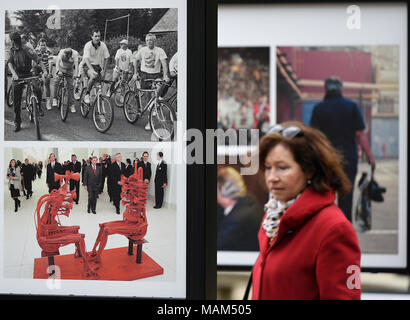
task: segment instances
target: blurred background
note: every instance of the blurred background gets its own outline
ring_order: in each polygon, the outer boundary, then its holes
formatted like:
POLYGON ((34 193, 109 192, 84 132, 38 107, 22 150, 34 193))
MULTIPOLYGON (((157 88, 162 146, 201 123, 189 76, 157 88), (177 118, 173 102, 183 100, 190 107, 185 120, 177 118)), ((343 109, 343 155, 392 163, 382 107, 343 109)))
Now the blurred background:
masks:
MULTIPOLYGON (((364 231, 358 227, 355 218, 352 222, 355 227, 363 254, 378 254, 382 255, 398 254, 399 234, 399 89, 399 46, 391 45, 370 46, 288 46, 272 48, 266 47, 219 47, 218 52, 218 127, 225 129, 259 129, 262 137, 271 124, 292 120, 297 120, 309 125, 313 109, 325 97, 324 81, 327 77, 336 76, 343 81, 343 96, 356 102, 361 112, 366 125, 366 132, 376 164, 375 180, 386 189, 383 202, 372 202, 371 217, 371 229, 364 231), (270 109, 270 74, 276 75, 276 110, 270 109), (271 56, 275 56, 275 61, 269 61, 271 56), (277 68, 273 74, 271 68, 277 68)), ((230 249, 223 246, 220 234, 226 238, 231 231, 226 225, 226 221, 220 220, 218 211, 218 299, 242 299, 250 273, 250 269, 257 256, 257 250, 239 250, 232 245, 230 249)), ((382 299, 386 298, 407 299, 410 288, 409 275, 393 273, 379 273, 361 272, 363 299, 382 299)), ((218 176, 229 166, 239 172, 242 166, 239 158, 254 150, 248 145, 239 148, 237 153, 226 152, 227 148, 219 148, 218 157, 218 176), (232 162, 236 155, 236 162, 232 162)), ((255 197, 262 208, 269 197, 262 178, 257 175, 242 175, 242 180, 247 193, 255 197)), ((357 178, 354 189, 353 212, 357 206, 360 192, 358 184, 361 174, 369 169, 366 155, 358 145, 359 161, 357 178)), ((249 243, 253 240, 246 227, 236 221, 230 228, 238 228, 236 232, 249 237, 249 243)), ((254 208, 243 208, 249 216, 258 216, 261 223, 260 212, 254 208)))

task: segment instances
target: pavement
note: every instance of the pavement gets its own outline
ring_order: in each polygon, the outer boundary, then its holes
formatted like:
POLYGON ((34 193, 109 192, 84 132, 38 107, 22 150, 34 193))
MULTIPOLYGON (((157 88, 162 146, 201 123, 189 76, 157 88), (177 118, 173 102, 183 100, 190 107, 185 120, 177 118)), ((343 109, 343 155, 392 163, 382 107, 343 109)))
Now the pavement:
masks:
MULTIPOLYGON (((362 232, 355 222, 353 221, 359 240, 361 248, 363 253, 394 254, 398 254, 398 230, 399 184, 399 168, 397 159, 376 159, 376 169, 374 174, 374 178, 377 183, 387 189, 384 195, 384 202, 371 202, 372 218, 372 226, 370 230, 362 232)), ((355 185, 353 203, 353 216, 359 193, 357 185, 362 173, 368 171, 368 164, 364 163, 359 163, 358 172, 355 185)))
MULTIPOLYGON (((133 124, 129 123, 125 118, 122 108, 116 107, 112 98, 114 113, 114 120, 110 129, 105 133, 100 133, 94 128, 91 111, 86 119, 82 117, 80 111, 80 103, 75 101, 76 113, 69 112, 66 122, 61 121, 60 110, 56 107, 47 111, 44 100, 42 104, 45 115, 40 118, 40 127, 42 140, 49 141, 151 141, 152 132, 144 129, 148 119, 148 112, 145 113, 142 118, 133 124)), ((30 122, 28 116, 28 112, 24 109, 21 114, 22 120, 21 131, 14 133, 14 110, 10 106, 9 108, 5 100, 4 107, 4 139, 7 141, 27 141, 36 140, 35 124, 30 122)))

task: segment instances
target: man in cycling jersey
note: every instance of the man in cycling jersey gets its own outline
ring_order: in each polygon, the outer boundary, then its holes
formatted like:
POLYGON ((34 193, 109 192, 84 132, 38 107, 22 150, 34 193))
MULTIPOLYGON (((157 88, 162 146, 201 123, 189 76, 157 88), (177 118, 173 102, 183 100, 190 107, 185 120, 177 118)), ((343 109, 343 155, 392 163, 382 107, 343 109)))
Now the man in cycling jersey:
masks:
POLYGON ((89 96, 92 87, 96 78, 100 76, 104 79, 105 76, 108 59, 110 56, 108 49, 105 43, 100 40, 101 36, 101 32, 95 28, 92 32, 91 40, 85 44, 83 52, 83 57, 84 63, 83 67, 89 78, 87 86, 86 94, 84 98, 84 102, 89 104, 90 100, 89 96))
MULTIPOLYGON (((34 50, 27 46, 22 44, 21 37, 18 32, 14 32, 10 35, 10 39, 12 42, 12 46, 7 64, 12 75, 12 80, 17 80, 30 77, 32 76, 31 69, 32 71, 32 62, 39 64, 43 73, 43 80, 47 75, 47 71, 43 63, 34 50)), ((14 131, 17 132, 21 130, 21 101, 24 84, 18 84, 14 86, 14 91, 13 102, 15 117, 14 121, 15 127, 14 131)), ((39 81, 33 81, 33 88, 39 104, 39 112, 42 117, 44 113, 41 107, 41 102, 42 98, 41 87, 39 81)))

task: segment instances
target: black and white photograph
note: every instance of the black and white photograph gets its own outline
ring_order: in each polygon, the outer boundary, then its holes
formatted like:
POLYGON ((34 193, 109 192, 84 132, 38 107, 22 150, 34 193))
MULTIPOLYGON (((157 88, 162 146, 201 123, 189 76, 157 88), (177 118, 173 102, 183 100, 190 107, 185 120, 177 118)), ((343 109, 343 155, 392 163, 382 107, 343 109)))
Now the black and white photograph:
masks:
POLYGON ((49 141, 169 141, 175 139, 174 129, 176 125, 178 94, 177 86, 178 70, 178 8, 156 8, 96 9, 7 10, 2 14, 5 22, 4 73, 4 137, 6 141, 44 140, 49 141))
POLYGON ((163 297, 184 298, 188 296, 187 271, 191 266, 187 262, 186 165, 181 159, 183 145, 176 135, 177 126, 181 136, 187 125, 186 110, 187 99, 186 78, 188 47, 196 41, 187 35, 188 11, 193 12, 185 0, 119 1, 114 5, 105 0, 83 3, 74 0, 71 4, 45 3, 40 7, 24 2, 1 6, 4 25, 1 46, 4 68, 2 139, 1 158, 3 162, 3 176, 0 223, 0 280, 1 294, 116 297, 163 297))

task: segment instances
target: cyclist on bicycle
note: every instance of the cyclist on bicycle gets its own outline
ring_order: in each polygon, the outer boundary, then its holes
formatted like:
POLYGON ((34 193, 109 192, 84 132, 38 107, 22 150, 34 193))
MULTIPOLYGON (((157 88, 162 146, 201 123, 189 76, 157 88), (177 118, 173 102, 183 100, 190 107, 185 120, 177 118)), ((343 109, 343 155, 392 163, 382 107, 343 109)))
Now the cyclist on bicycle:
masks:
MULTIPOLYGON (((47 71, 49 70, 49 61, 51 58, 52 54, 51 50, 47 48, 47 44, 46 39, 42 38, 38 41, 38 45, 35 50, 39 58, 40 58, 44 65, 47 71)), ((46 102, 46 106, 47 110, 51 110, 50 85, 50 78, 51 77, 47 76, 44 81, 45 90, 46 102)), ((35 65, 35 72, 36 74, 40 74, 42 70, 41 71, 41 67, 37 65, 36 67, 35 65)), ((48 75, 50 74, 49 72, 48 75)))
MULTIPOLYGON (((169 81, 168 71, 167 56, 165 52, 162 48, 155 46, 156 37, 154 34, 148 33, 145 38, 147 46, 141 48, 137 53, 134 62, 134 73, 133 80, 137 79, 139 74, 138 71, 138 61, 140 64, 140 73, 141 89, 150 89, 150 83, 144 79, 154 79, 163 77, 164 81, 169 81), (162 74, 161 71, 161 66, 162 68, 162 74)), ((150 125, 148 121, 144 129, 151 130, 150 125)))
POLYGON ((176 52, 171 59, 169 63, 169 70, 170 74, 169 81, 162 84, 159 90, 158 91, 158 96, 160 100, 165 96, 169 88, 172 84, 177 79, 178 69, 178 53, 176 52))
MULTIPOLYGON (((21 38, 19 32, 14 32, 10 35, 10 39, 12 42, 12 46, 7 64, 12 75, 12 80, 17 80, 27 78, 32 76, 31 70, 32 68, 32 62, 39 64, 43 72, 43 80, 47 75, 47 71, 43 63, 34 50, 25 45, 22 44, 21 38)), ((18 84, 14 86, 13 107, 14 105, 15 120, 14 118, 15 127, 14 131, 17 132, 21 130, 21 101, 24 84, 18 84)), ((41 99, 42 95, 41 90, 41 85, 39 81, 33 81, 33 85, 34 93, 37 97, 39 104, 39 113, 42 117, 44 113, 41 107, 41 99)))
MULTIPOLYGON (((117 51, 115 57, 115 66, 113 72, 112 80, 113 82, 110 87, 110 91, 109 91, 108 95, 109 97, 114 90, 115 84, 118 80, 121 72, 125 72, 130 71, 132 53, 130 49, 128 49, 128 40, 124 39, 120 41, 120 47, 117 51)), ((123 77, 127 77, 126 73, 123 77)), ((125 82, 129 79, 125 78, 125 82)))
POLYGON ((66 77, 67 82, 68 104, 72 113, 75 113, 76 111, 73 101, 74 96, 73 91, 73 77, 76 77, 78 74, 78 52, 70 47, 66 47, 68 48, 61 49, 57 57, 56 64, 56 77, 54 85, 54 97, 56 97, 59 83, 63 80, 63 73, 66 77))
POLYGON ((85 103, 90 103, 90 92, 96 78, 100 76, 104 79, 106 71, 107 63, 110 56, 108 49, 105 43, 100 40, 101 34, 99 30, 96 29, 92 31, 92 39, 84 45, 83 56, 84 63, 83 68, 85 72, 87 72, 89 79, 87 86, 86 94, 84 98, 85 103))
POLYGON ((178 52, 176 52, 171 59, 169 64, 169 68, 170 76, 174 78, 177 77, 178 69, 178 52))

